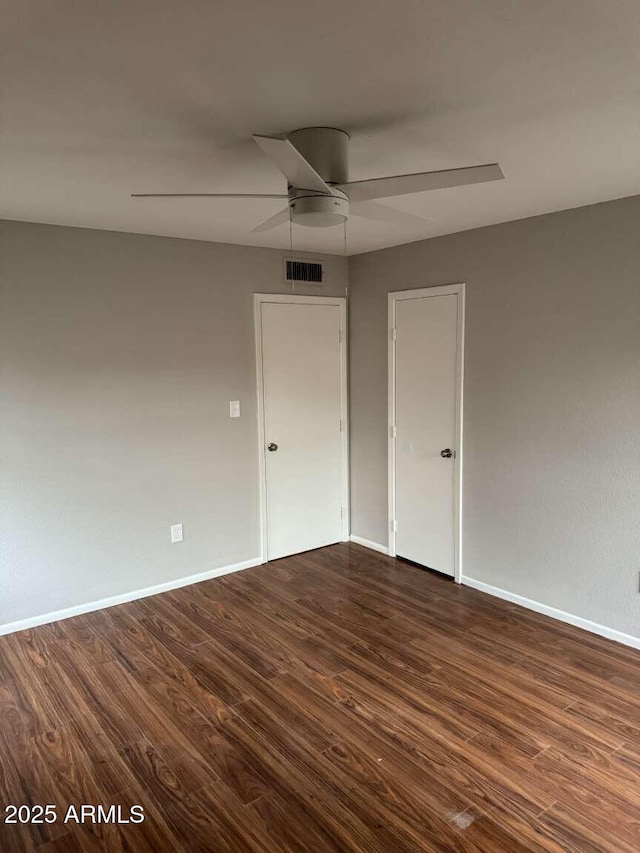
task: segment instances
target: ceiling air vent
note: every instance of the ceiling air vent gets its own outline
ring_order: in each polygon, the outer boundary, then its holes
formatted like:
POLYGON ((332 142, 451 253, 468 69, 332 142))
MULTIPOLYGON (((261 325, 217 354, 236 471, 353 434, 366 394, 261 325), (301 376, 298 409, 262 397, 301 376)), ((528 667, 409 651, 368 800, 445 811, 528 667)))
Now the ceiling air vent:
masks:
POLYGON ((316 285, 322 285, 323 281, 323 268, 321 263, 313 261, 307 261, 291 259, 285 259, 285 281, 288 283, 296 283, 316 285))

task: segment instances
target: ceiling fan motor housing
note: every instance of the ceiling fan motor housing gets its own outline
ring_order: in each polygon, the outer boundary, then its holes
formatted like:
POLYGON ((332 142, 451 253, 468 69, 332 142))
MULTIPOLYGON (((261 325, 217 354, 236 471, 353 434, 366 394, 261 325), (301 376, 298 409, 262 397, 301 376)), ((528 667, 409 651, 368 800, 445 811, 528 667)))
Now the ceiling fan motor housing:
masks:
POLYGON ((287 139, 311 165, 324 181, 330 184, 342 184, 348 182, 348 150, 349 134, 345 131, 333 128, 323 127, 311 127, 297 130, 288 134, 287 139))
POLYGON ((320 127, 298 129, 289 134, 287 138, 326 183, 332 186, 333 194, 329 195, 312 190, 289 187, 289 205, 291 220, 297 224, 315 227, 327 227, 342 223, 348 219, 348 198, 345 193, 334 188, 335 184, 346 183, 348 179, 348 148, 349 134, 339 129, 320 127))
POLYGON ((345 194, 339 191, 332 196, 300 190, 292 190, 290 194, 289 208, 291 220, 297 224, 315 227, 327 227, 339 224, 347 220, 348 216, 348 200, 345 194))

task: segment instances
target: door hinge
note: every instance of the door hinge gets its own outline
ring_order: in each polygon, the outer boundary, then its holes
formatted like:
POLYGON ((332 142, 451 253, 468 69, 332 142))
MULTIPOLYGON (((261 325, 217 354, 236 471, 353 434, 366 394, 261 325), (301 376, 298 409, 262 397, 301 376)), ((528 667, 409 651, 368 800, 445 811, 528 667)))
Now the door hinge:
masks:
POLYGON ((391 426, 390 429, 390 437, 392 438, 396 438, 397 436, 397 430, 396 426, 391 426))
POLYGON ((397 533, 397 522, 396 520, 392 520, 391 523, 391 531, 395 533, 396 531, 397 533))
POLYGON ((342 420, 340 420, 339 425, 339 431, 342 433, 344 429, 344 421, 342 420))
POLYGON ((393 328, 391 332, 391 337, 394 342, 397 340, 397 332, 396 328, 393 328))
POLYGON ((342 343, 343 339, 343 331, 340 329, 338 333, 339 343, 342 343))
POLYGON ((340 510, 340 520, 344 520, 344 507, 341 507, 340 510))

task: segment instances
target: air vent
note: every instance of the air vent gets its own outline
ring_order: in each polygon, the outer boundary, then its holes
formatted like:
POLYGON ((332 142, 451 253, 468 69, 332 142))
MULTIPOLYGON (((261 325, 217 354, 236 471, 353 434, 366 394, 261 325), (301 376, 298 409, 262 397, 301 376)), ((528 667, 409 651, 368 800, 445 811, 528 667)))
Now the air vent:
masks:
POLYGON ((323 279, 323 268, 321 263, 312 261, 306 261, 291 259, 285 259, 285 280, 289 283, 303 283, 315 285, 322 285, 323 279))

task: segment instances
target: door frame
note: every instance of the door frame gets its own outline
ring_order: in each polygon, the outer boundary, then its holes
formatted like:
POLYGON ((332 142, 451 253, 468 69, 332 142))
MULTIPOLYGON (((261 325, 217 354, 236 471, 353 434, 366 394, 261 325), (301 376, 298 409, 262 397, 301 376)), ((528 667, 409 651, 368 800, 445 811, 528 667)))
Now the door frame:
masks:
POLYGON ((283 303, 325 305, 337 305, 340 310, 340 353, 341 375, 341 426, 342 470, 341 474, 342 488, 342 541, 349 541, 350 531, 349 462, 348 381, 347 366, 347 297, 314 296, 283 294, 254 293, 254 328, 256 357, 259 486, 260 559, 263 564, 267 562, 268 552, 267 500, 265 442, 264 405, 264 388, 261 313, 261 306, 266 303, 283 303))
POLYGON ((395 375, 396 362, 395 353, 395 338, 396 306, 398 301, 445 295, 457 295, 456 390, 456 413, 454 479, 454 581, 461 584, 462 578, 462 486, 463 464, 463 400, 464 366, 465 283, 455 284, 399 291, 391 291, 388 295, 388 500, 389 556, 396 556, 395 515, 396 511, 396 452, 394 431, 396 418, 395 403, 396 382, 395 375))

